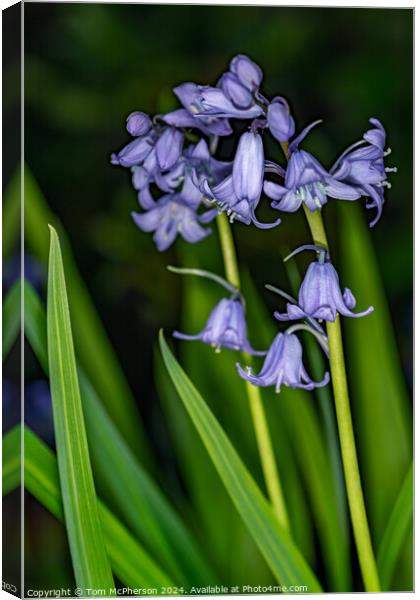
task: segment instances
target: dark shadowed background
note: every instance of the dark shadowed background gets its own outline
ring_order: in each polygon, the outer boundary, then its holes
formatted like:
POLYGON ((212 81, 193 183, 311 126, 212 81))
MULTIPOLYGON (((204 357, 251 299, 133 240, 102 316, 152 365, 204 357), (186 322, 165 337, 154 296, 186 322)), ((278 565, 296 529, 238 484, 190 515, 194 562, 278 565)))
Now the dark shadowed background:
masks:
MULTIPOLYGON (((169 331, 178 326, 182 295, 180 279, 166 272, 165 265, 179 263, 186 244, 180 239, 166 254, 156 252, 150 235, 138 231, 129 214, 137 208, 128 170, 109 165, 109 156, 130 140, 125 130, 125 117, 135 109, 158 114, 179 106, 170 89, 183 81, 214 84, 235 53, 246 53, 264 68, 264 90, 268 96, 280 94, 288 98, 299 129, 319 117, 325 122, 312 133, 305 144, 328 167, 347 145, 359 139, 368 126, 368 118, 375 116, 385 124, 392 152, 387 164, 398 166, 380 223, 371 233, 391 310, 407 382, 411 387, 412 373, 412 12, 408 10, 247 7, 109 5, 30 3, 25 5, 25 159, 53 211, 59 216, 69 236, 78 265, 106 327, 139 404, 158 456, 170 463, 160 411, 156 405, 152 373, 153 347, 160 326, 169 331)), ((308 235, 301 215, 289 215, 278 230, 266 232, 239 224, 234 227, 241 258, 260 287, 267 282, 281 283, 280 251, 307 242, 308 235)), ((62 528, 34 505, 34 521, 48 523, 49 535, 35 526, 28 534, 28 544, 37 547, 37 535, 53 548, 62 528)), ((47 574, 61 584, 65 575, 57 571, 63 560, 51 553, 49 563, 29 569, 35 585, 47 574)), ((216 270, 220 268, 220 256, 209 257, 215 246, 209 238, 197 250, 216 270)), ((333 246, 341 233, 334 227, 336 207, 332 200, 325 210, 333 246)), ((12 176, 16 166, 13 150, 4 156, 4 180, 12 176)), ((42 374, 33 363, 27 375, 29 383, 38 381, 42 374)), ((278 148, 266 145, 273 160, 282 160, 278 148)), ((222 154, 230 158, 232 147, 227 139, 222 146, 222 154)), ((5 103, 11 117, 14 107, 6 87, 5 103)), ((261 219, 270 217, 270 209, 261 208, 261 219)), ((264 295, 270 308, 276 306, 274 298, 264 295)), ((364 212, 367 222, 374 215, 364 212)))

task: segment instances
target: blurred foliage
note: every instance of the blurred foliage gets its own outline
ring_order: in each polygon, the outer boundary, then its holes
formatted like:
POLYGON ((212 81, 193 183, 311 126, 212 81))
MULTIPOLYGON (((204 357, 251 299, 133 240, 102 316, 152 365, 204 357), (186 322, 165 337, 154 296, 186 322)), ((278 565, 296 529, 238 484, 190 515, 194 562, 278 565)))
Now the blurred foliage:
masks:
MULTIPOLYGON (((151 237, 136 230, 129 213, 137 206, 128 171, 109 165, 109 154, 128 142, 124 117, 137 108, 154 114, 177 107, 171 88, 183 81, 214 83, 234 53, 246 53, 264 67, 266 95, 282 94, 289 99, 299 129, 315 118, 324 118, 324 124, 313 132, 305 144, 327 166, 367 129, 369 116, 380 117, 388 132, 392 153, 388 164, 398 166, 398 174, 390 176, 394 188, 388 191, 383 217, 371 235, 408 388, 412 387, 412 81, 413 15, 411 10, 253 7, 225 6, 169 6, 30 3, 25 5, 25 157, 52 211, 57 214, 67 232, 79 268, 107 330, 141 410, 161 471, 161 479, 168 494, 178 501, 190 484, 178 470, 153 375, 153 344, 162 325, 168 333, 181 325, 182 282, 164 269, 167 264, 180 264, 185 257, 194 262, 194 248, 179 240, 165 255, 156 252, 151 237)), ((269 232, 237 224, 234 229, 240 256, 258 290, 267 282, 291 289, 279 256, 286 244, 290 248, 309 240, 302 214, 285 215, 281 227, 269 232)), ((14 97, 16 64, 5 65, 4 102, 5 121, 10 133, 19 97, 14 97)), ((31 540, 35 546, 47 528, 55 540, 64 532, 40 508, 38 525, 35 506, 30 506, 31 540)), ((205 268, 221 272, 221 259, 213 236, 197 246, 197 255, 205 268)), ((337 206, 332 200, 324 211, 333 248, 337 248, 340 236, 337 206)), ((240 429, 226 423, 239 447, 249 436, 245 416, 240 429)), ((7 183, 16 168, 15 152, 4 152, 4 176, 7 183)), ((267 143, 267 153, 275 160, 283 160, 276 145, 267 143)), ((230 139, 221 144, 222 155, 231 157, 233 148, 230 139)), ((276 298, 263 294, 269 309, 279 306, 276 298)), ((29 359, 31 377, 39 379, 39 373, 29 359)), ((29 563, 30 576, 36 579, 37 565, 29 563)), ((270 209, 261 207, 261 219, 268 218, 270 209)), ((8 360, 19 360, 16 352, 8 360)), ((364 212, 366 223, 372 217, 364 212)))

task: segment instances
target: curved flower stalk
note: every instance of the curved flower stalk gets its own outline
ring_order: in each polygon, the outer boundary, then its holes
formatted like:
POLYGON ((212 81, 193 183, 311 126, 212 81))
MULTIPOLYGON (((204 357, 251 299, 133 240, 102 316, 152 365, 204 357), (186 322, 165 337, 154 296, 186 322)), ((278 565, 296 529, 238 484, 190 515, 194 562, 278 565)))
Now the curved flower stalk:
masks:
POLYGON ((302 347, 299 340, 295 334, 286 332, 284 333, 278 333, 274 339, 269 349, 262 368, 258 375, 254 375, 250 366, 244 370, 241 365, 237 362, 237 369, 240 376, 255 385, 260 387, 275 386, 275 392, 280 393, 282 384, 294 388, 300 388, 309 390, 326 385, 329 381, 329 373, 326 373, 320 382, 314 382, 309 376, 302 362, 302 347))
POLYGON ((199 269, 167 267, 169 271, 180 274, 200 276, 214 281, 226 289, 231 292, 231 297, 221 299, 210 313, 206 324, 203 330, 197 334, 193 335, 182 333, 175 330, 173 334, 175 338, 190 341, 194 341, 198 340, 213 347, 219 353, 223 347, 233 350, 245 352, 250 355, 257 355, 261 356, 267 354, 263 351, 257 351, 252 348, 246 334, 245 304, 244 300, 239 290, 229 282, 217 275, 213 273, 199 269))
POLYGON ((384 167, 384 157, 391 153, 391 149, 384 151, 386 139, 386 132, 381 122, 375 118, 370 118, 370 122, 374 127, 365 133, 362 140, 349 147, 338 159, 330 171, 333 176, 343 182, 354 186, 359 190, 361 195, 371 197, 371 202, 367 204, 367 208, 376 208, 377 214, 370 224, 371 228, 377 223, 381 215, 384 202, 384 188, 392 188, 387 178, 389 172, 397 172, 397 167, 384 167))

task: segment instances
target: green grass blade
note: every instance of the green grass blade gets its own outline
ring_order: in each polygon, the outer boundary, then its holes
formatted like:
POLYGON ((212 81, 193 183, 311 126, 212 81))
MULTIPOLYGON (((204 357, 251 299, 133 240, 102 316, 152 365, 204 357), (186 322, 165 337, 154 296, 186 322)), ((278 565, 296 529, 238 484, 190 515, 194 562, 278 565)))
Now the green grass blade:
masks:
POLYGON ((8 354, 18 335, 20 329, 21 309, 21 286, 20 281, 17 281, 9 291, 3 302, 3 347, 2 345, 3 361, 4 361, 8 354))
POLYGON ((127 522, 135 533, 153 550, 163 564, 169 569, 176 581, 180 584, 187 582, 194 585, 215 581, 215 577, 196 543, 173 508, 154 482, 140 465, 110 420, 91 385, 85 378, 81 377, 82 394, 85 400, 85 412, 89 438, 96 442, 92 445, 92 456, 95 472, 99 474, 101 484, 119 507, 127 522))
POLYGON ((177 390, 209 453, 237 509, 259 547, 277 580, 284 585, 296 585, 296 581, 308 587, 307 591, 316 592, 321 590, 320 584, 291 540, 288 534, 281 529, 271 508, 247 470, 214 416, 172 354, 161 332, 159 341, 165 364, 177 390))
MULTIPOLYGON (((113 571, 123 584, 135 588, 140 584, 144 587, 156 587, 172 585, 172 581, 150 557, 147 553, 113 514, 102 502, 98 501, 99 511, 105 538, 106 545, 113 571)), ((31 430, 25 427, 25 487, 36 499, 56 517, 62 521, 64 520, 57 463, 55 455, 31 430)), ((19 483, 19 478, 13 486, 4 484, 10 481, 9 474, 14 471, 19 475, 20 467, 16 468, 16 462, 13 457, 20 453, 20 425, 4 435, 4 446, 7 450, 4 462, 6 468, 3 472, 3 495, 13 490, 19 483), (5 470, 7 480, 5 483, 5 470)))
MULTIPOLYGON (((215 578, 201 550, 174 509, 131 451, 110 419, 92 386, 83 372, 79 371, 79 377, 88 437, 91 442, 90 446, 91 458, 98 488, 112 498, 113 503, 118 509, 125 521, 148 548, 154 551, 160 562, 176 571, 176 581, 193 583, 214 582, 215 578)), ((40 299, 29 283, 25 282, 25 331, 27 338, 39 361, 48 375, 48 370, 45 310, 40 299)))
POLYGON ((99 516, 86 435, 75 360, 65 279, 58 236, 55 230, 50 226, 51 236, 48 279, 47 332, 50 384, 53 409, 55 435, 66 526, 76 581, 82 589, 113 589, 113 579, 103 541, 103 534, 99 516))
MULTIPOLYGON (((328 454, 325 437, 316 408, 316 400, 312 394, 298 389, 292 389, 285 387, 278 398, 273 399, 272 390, 263 390, 263 396, 267 400, 266 404, 269 421, 276 430, 273 436, 275 441, 279 436, 287 434, 294 451, 305 484, 312 510, 321 548, 330 591, 347 591, 352 589, 348 529, 343 523, 340 505, 340 498, 336 496, 334 476, 328 454)), ((250 277, 246 275, 243 279, 243 287, 247 301, 248 320, 251 335, 258 347, 268 348, 278 330, 273 319, 269 315, 250 277), (252 323, 258 324, 256 331, 252 330, 252 323)))
POLYGON ((382 537, 389 516, 410 463, 412 451, 409 402, 385 294, 381 280, 369 229, 360 206, 341 202, 340 221, 341 266, 340 273, 342 285, 351 288, 357 299, 357 306, 363 308, 373 304, 375 311, 367 317, 360 319, 350 319, 344 323, 345 328, 350 388, 359 452, 360 463, 369 519, 376 549, 382 537), (373 425, 375 435, 371 435, 373 425))
POLYGON ((4 496, 20 485, 21 473, 21 425, 17 425, 5 434, 4 434, 2 442, 2 492, 4 496))
POLYGON ((411 464, 408 471, 388 521, 378 552, 378 568, 382 585, 382 589, 390 590, 390 586, 397 562, 399 556, 405 540, 408 534, 413 515, 413 465, 411 464))
POLYGON ((4 190, 3 200, 2 223, 2 240, 3 260, 10 257, 17 248, 20 237, 21 215, 21 168, 20 165, 4 190))
POLYGON ((72 321, 74 340, 79 362, 97 390, 112 419, 129 444, 145 464, 153 464, 149 446, 132 393, 125 379, 123 372, 102 324, 98 316, 89 294, 76 266, 67 237, 57 218, 52 214, 41 191, 27 166, 25 170, 25 242, 27 250, 47 265, 49 244, 47 224, 53 224, 59 232, 68 286, 68 293, 72 314, 72 321))

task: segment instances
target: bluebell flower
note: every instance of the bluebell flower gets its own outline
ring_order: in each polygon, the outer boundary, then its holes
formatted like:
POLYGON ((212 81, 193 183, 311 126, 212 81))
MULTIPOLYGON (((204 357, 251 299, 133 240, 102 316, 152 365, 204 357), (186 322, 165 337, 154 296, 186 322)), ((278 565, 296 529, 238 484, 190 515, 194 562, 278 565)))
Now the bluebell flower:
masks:
POLYGON ((295 134, 295 125, 293 117, 291 116, 288 104, 284 98, 280 97, 275 97, 270 103, 267 109, 267 123, 270 131, 274 138, 280 142, 287 142, 295 134))
POLYGON ((130 114, 127 118, 127 122, 126 126, 128 133, 134 137, 141 136, 147 134, 151 128, 152 124, 150 117, 146 113, 139 111, 135 111, 130 114))
POLYGON ((255 211, 261 196, 264 174, 264 156, 262 140, 260 135, 251 131, 243 134, 240 139, 233 164, 232 174, 215 186, 210 186, 207 180, 202 184, 201 189, 207 198, 215 202, 221 211, 226 211, 232 221, 236 219, 246 224, 253 223, 260 228, 269 228, 280 224, 280 219, 268 224, 262 223, 256 218, 255 211))
POLYGON ((175 331, 173 335, 178 339, 187 340, 199 340, 213 347, 218 352, 224 347, 233 350, 242 351, 252 355, 264 355, 264 352, 255 351, 251 346, 247 338, 245 314, 243 304, 239 298, 223 298, 212 311, 203 330, 199 333, 195 335, 190 335, 175 331))
POLYGON ((217 211, 211 210, 199 215, 197 211, 201 203, 202 195, 198 188, 193 183, 191 177, 185 177, 181 191, 168 193, 157 200, 153 199, 148 184, 138 192, 139 205, 147 212, 139 213, 133 212, 132 217, 137 226, 144 232, 155 232, 153 238, 158 250, 163 251, 167 250, 175 240, 178 234, 182 236, 184 240, 190 243, 196 243, 210 235, 211 229, 202 227, 200 223, 208 223, 216 216, 217 211))
POLYGON ((253 61, 248 57, 246 55, 238 54, 230 61, 230 72, 236 76, 240 83, 250 91, 254 92, 258 90, 261 84, 263 77, 262 69, 253 61))
POLYGON ((219 117, 247 119, 251 118, 255 118, 263 114, 263 109, 254 100, 247 108, 243 108, 237 105, 228 97, 222 89, 217 87, 206 86, 202 88, 199 99, 199 110, 196 115, 201 118, 210 116, 219 117))
POLYGON ((375 225, 381 216, 384 199, 384 187, 392 187, 387 178, 387 173, 397 171, 395 167, 390 168, 384 166, 384 158, 391 150, 384 151, 386 139, 386 132, 379 119, 371 118, 370 123, 375 127, 366 132, 363 137, 363 141, 358 142, 349 147, 339 158, 331 170, 331 174, 337 179, 355 187, 359 190, 361 195, 370 197, 372 202, 367 205, 368 208, 376 208, 377 212, 376 216, 370 225, 375 225), (359 147, 364 143, 363 147, 359 147))
POLYGON ((297 336, 287 333, 278 333, 274 339, 267 353, 262 369, 258 375, 254 375, 250 366, 248 366, 245 371, 238 362, 237 369, 240 376, 255 385, 261 387, 275 386, 276 393, 279 393, 282 385, 294 388, 302 388, 308 390, 325 385, 329 382, 329 375, 327 372, 321 381, 317 382, 312 381, 304 367, 302 360, 302 347, 297 336))
POLYGON ((361 317, 370 313, 374 310, 372 306, 358 314, 351 311, 357 303, 350 289, 346 288, 341 292, 338 274, 331 262, 324 259, 310 263, 299 291, 298 304, 287 303, 287 314, 282 314, 276 311, 275 316, 280 321, 301 319, 308 317, 320 320, 334 322, 338 313, 348 317, 361 317))
POLYGON ((227 98, 231 101, 233 105, 242 110, 247 109, 255 102, 251 91, 240 82, 236 75, 232 73, 224 73, 218 83, 218 87, 220 87, 227 98))
POLYGON ((183 133, 174 127, 168 127, 162 133, 156 143, 156 155, 157 161, 161 170, 165 171, 171 168, 177 162, 181 155, 184 138, 183 133))
POLYGON ((115 165, 119 165, 123 167, 131 167, 135 165, 141 165, 147 158, 154 148, 157 138, 156 134, 153 130, 146 135, 137 137, 120 151, 111 155, 111 163, 115 165))
POLYGON ((201 94, 204 87, 193 83, 188 82, 175 87, 173 91, 182 104, 184 108, 175 110, 163 116, 162 120, 170 125, 181 128, 197 128, 207 135, 218 136, 224 136, 232 134, 232 129, 227 119, 214 116, 202 116, 203 108, 201 101, 201 94), (196 116, 200 113, 200 117, 196 116))
POLYGON ((304 202, 311 212, 322 208, 327 201, 327 197, 345 200, 355 200, 361 197, 361 192, 354 186, 342 182, 326 171, 316 158, 306 151, 299 149, 299 144, 318 121, 306 128, 290 145, 289 150, 290 154, 283 186, 267 180, 264 185, 264 190, 267 196, 275 201, 270 204, 274 208, 286 212, 296 212, 304 202))

